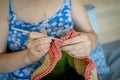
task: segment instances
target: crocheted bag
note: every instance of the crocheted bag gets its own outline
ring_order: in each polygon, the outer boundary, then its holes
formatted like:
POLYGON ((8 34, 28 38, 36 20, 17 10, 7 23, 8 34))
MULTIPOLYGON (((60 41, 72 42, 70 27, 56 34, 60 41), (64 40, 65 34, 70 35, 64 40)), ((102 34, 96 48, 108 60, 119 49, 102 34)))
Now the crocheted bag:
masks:
MULTIPOLYGON (((55 39, 53 43, 52 43, 49 52, 48 50, 48 54, 47 54, 45 59, 42 65, 35 71, 31 77, 32 80, 39 80, 47 75, 52 71, 59 60, 61 59, 62 55, 62 54, 58 46, 60 43, 61 43, 65 40, 69 39, 78 35, 79 34, 75 31, 73 30, 69 32, 68 35, 67 35, 59 40, 55 39)), ((95 63, 90 59, 88 57, 78 58, 71 56, 72 57, 68 57, 68 62, 72 68, 74 68, 78 74, 84 76, 85 80, 97 80, 97 71, 95 63)))

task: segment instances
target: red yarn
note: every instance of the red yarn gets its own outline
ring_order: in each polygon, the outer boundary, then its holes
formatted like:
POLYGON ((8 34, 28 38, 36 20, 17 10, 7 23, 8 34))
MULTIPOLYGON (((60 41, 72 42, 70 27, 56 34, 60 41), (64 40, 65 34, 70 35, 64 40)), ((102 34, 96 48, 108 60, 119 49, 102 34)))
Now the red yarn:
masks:
MULTIPOLYGON (((32 79, 34 80, 38 80, 50 73, 54 68, 58 61, 61 59, 62 55, 62 54, 60 50, 58 45, 64 41, 73 37, 77 36, 79 34, 75 31, 73 30, 69 32, 68 35, 60 39, 61 40, 55 39, 54 41, 51 45, 50 50, 48 52, 49 55, 52 63, 51 64, 47 70, 43 72, 38 75, 37 75, 32 79)), ((86 69, 85 74, 85 78, 86 80, 90 80, 91 71, 96 67, 94 62, 88 58, 87 57, 83 58, 79 58, 88 62, 89 62, 89 63, 86 69)), ((77 58, 79 57, 75 57, 73 58, 77 58)))

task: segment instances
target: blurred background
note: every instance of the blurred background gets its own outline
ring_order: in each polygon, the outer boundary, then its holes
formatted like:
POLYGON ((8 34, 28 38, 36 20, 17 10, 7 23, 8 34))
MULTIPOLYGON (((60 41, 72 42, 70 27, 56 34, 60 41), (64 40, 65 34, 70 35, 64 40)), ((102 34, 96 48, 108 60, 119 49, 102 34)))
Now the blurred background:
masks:
POLYGON ((109 66, 111 71, 110 71, 109 75, 108 73, 105 80, 120 80, 120 0, 84 0, 85 5, 90 5, 94 6, 94 13, 96 14, 89 14, 96 17, 96 21, 95 23, 97 22, 99 32, 98 36, 99 34, 99 39, 102 45, 102 47, 104 51, 105 56, 107 65, 109 66))
POLYGON ((98 26, 99 24, 100 39, 102 43, 102 44, 115 41, 120 40, 120 0, 84 0, 85 2, 85 4, 90 5, 90 4, 95 6, 95 11, 97 18, 98 26))

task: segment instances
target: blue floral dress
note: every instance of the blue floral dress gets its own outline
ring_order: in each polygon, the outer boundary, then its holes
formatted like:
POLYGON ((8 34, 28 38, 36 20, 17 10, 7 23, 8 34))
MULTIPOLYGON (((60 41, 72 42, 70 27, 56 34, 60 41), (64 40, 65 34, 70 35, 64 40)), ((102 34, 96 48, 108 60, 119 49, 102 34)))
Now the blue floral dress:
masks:
MULTIPOLYGON (((53 16, 46 20, 41 22, 30 24, 32 23, 25 22, 21 20, 15 15, 14 8, 12 4, 12 0, 10 0, 10 9, 9 14, 10 12, 9 23, 9 31, 8 44, 8 50, 9 52, 13 52, 20 51, 26 49, 26 44, 28 37, 28 33, 32 31, 39 32, 46 31, 48 36, 53 36, 57 38, 60 38, 66 35, 66 33, 75 28, 73 26, 74 24, 72 20, 71 13, 71 0, 64 0, 64 3, 60 10, 53 16)), ((29 65, 20 69, 7 74, 0 73, 0 80, 30 80, 30 77, 35 70, 41 65, 42 65, 42 61, 38 61, 40 62, 33 64, 35 65, 29 65)), ((103 74, 107 72, 109 70, 106 65, 105 60, 102 49, 101 48, 99 43, 98 45, 92 52, 90 56, 91 59, 95 61, 98 68, 101 74, 103 74)))

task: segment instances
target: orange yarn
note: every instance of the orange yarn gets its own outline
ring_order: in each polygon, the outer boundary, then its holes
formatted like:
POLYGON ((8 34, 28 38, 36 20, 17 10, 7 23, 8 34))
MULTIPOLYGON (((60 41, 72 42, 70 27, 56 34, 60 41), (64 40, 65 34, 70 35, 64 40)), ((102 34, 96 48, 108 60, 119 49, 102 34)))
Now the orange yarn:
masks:
MULTIPOLYGON (((69 32, 67 36, 64 37, 59 40, 55 39, 53 43, 51 45, 50 50, 49 50, 47 55, 49 55, 51 62, 48 68, 42 72, 37 71, 39 72, 34 71, 37 72, 35 74, 33 73, 32 79, 34 80, 38 80, 50 73, 54 68, 58 61, 61 59, 62 55, 58 45, 64 41, 73 37, 77 36, 79 34, 75 31, 73 30, 69 32)), ((85 74, 85 80, 92 80, 90 79, 91 73, 92 71, 94 71, 92 70, 96 68, 95 63, 91 60, 88 58, 87 57, 83 58, 74 57, 74 58, 83 60, 87 62, 88 62, 88 64, 86 68, 85 72, 84 76, 85 74)), ((79 73, 79 69, 78 72, 77 70, 75 70, 79 73)), ((96 80, 95 78, 94 80, 96 80)))

